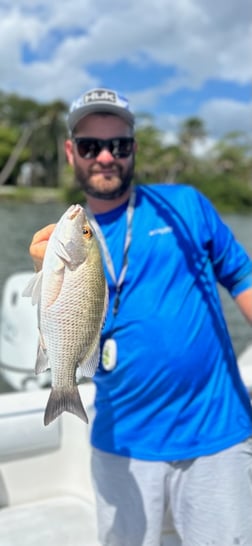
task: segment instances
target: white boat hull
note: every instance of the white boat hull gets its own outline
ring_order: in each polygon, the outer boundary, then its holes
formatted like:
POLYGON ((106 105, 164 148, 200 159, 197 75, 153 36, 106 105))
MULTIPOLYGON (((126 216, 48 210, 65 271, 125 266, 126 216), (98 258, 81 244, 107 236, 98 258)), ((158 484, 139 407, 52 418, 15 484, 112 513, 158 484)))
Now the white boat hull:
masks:
MULTIPOLYGON (((94 402, 95 388, 92 382, 79 385, 80 393, 91 423, 88 426, 75 416, 65 413, 46 428, 43 424, 44 411, 49 394, 49 388, 40 389, 51 380, 47 372, 38 376, 34 374, 38 337, 36 310, 31 304, 30 300, 22 297, 22 292, 33 272, 26 272, 12 277, 6 283, 2 301, 0 337, 0 361, 3 365, 0 371, 5 380, 15 389, 23 392, 3 393, 0 398, 0 546, 68 546, 98 546, 94 492, 92 486, 90 467, 90 429, 94 413, 94 402)), ((239 363, 242 376, 252 396, 252 345, 240 356, 239 363)), ((162 542, 163 546, 181 546, 172 528, 167 529, 162 542)))

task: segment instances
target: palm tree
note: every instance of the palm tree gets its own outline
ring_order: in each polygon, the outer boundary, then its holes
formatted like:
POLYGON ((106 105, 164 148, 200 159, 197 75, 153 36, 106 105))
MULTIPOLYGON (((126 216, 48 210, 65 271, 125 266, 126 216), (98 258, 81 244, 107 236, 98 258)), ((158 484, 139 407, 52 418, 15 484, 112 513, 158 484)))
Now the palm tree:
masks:
POLYGON ((11 128, 15 128, 19 134, 19 139, 14 143, 9 156, 0 173, 0 185, 5 184, 10 178, 17 164, 21 162, 21 158, 25 149, 30 159, 32 168, 37 162, 42 166, 46 173, 45 180, 46 185, 58 186, 60 181, 62 166, 64 161, 62 140, 66 135, 65 123, 63 117, 67 109, 66 104, 61 101, 57 101, 47 104, 39 104, 29 99, 21 98, 15 95, 5 95, 0 92, 0 122, 2 127, 11 128))
POLYGON ((204 140, 206 133, 203 122, 200 118, 196 117, 190 117, 183 122, 179 134, 179 141, 181 146, 185 153, 191 155, 193 152, 193 146, 196 140, 204 140))

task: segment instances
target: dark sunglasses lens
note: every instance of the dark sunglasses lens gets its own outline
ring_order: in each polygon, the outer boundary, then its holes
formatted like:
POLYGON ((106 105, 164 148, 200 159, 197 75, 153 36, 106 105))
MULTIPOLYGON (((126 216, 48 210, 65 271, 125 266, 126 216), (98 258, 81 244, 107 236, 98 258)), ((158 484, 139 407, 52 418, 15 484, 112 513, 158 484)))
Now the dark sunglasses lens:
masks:
POLYGON ((99 141, 94 139, 83 139, 79 138, 81 139, 76 139, 76 143, 79 155, 83 158, 87 159, 91 159, 96 157, 99 153, 100 152, 99 141))
POLYGON ((110 151, 114 158, 125 158, 129 156, 132 152, 133 148, 133 138, 129 138, 125 137, 125 138, 112 139, 111 142, 110 151))
POLYGON ((105 140, 86 138, 76 138, 75 141, 77 147, 78 153, 82 158, 88 159, 92 159, 97 157, 103 148, 108 148, 110 152, 115 159, 128 157, 132 153, 133 149, 133 145, 134 139, 130 137, 123 137, 119 138, 105 140))

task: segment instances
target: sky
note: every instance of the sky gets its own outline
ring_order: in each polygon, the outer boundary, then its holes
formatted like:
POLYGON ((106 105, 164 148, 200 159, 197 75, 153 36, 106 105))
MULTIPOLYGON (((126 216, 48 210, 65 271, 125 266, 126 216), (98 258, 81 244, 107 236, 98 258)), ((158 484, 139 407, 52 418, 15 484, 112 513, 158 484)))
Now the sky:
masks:
POLYGON ((133 111, 151 115, 156 126, 165 131, 168 139, 174 135, 184 120, 190 117, 201 117, 209 137, 209 141, 221 138, 229 132, 242 131, 251 134, 252 116, 251 81, 252 64, 251 60, 251 44, 252 12, 249 0, 43 0, 0 0, 0 57, 1 91, 35 99, 40 102, 48 102, 60 99, 69 103, 84 92, 95 87, 113 88, 128 97, 133 111))

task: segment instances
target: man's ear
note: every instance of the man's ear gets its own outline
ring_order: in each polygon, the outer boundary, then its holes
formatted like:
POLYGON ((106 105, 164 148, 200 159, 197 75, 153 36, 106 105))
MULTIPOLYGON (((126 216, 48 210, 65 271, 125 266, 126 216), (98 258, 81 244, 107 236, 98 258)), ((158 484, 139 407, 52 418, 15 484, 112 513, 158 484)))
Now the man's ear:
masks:
POLYGON ((64 144, 65 153, 67 161, 72 167, 74 162, 73 159, 73 142, 71 139, 67 139, 64 144))

